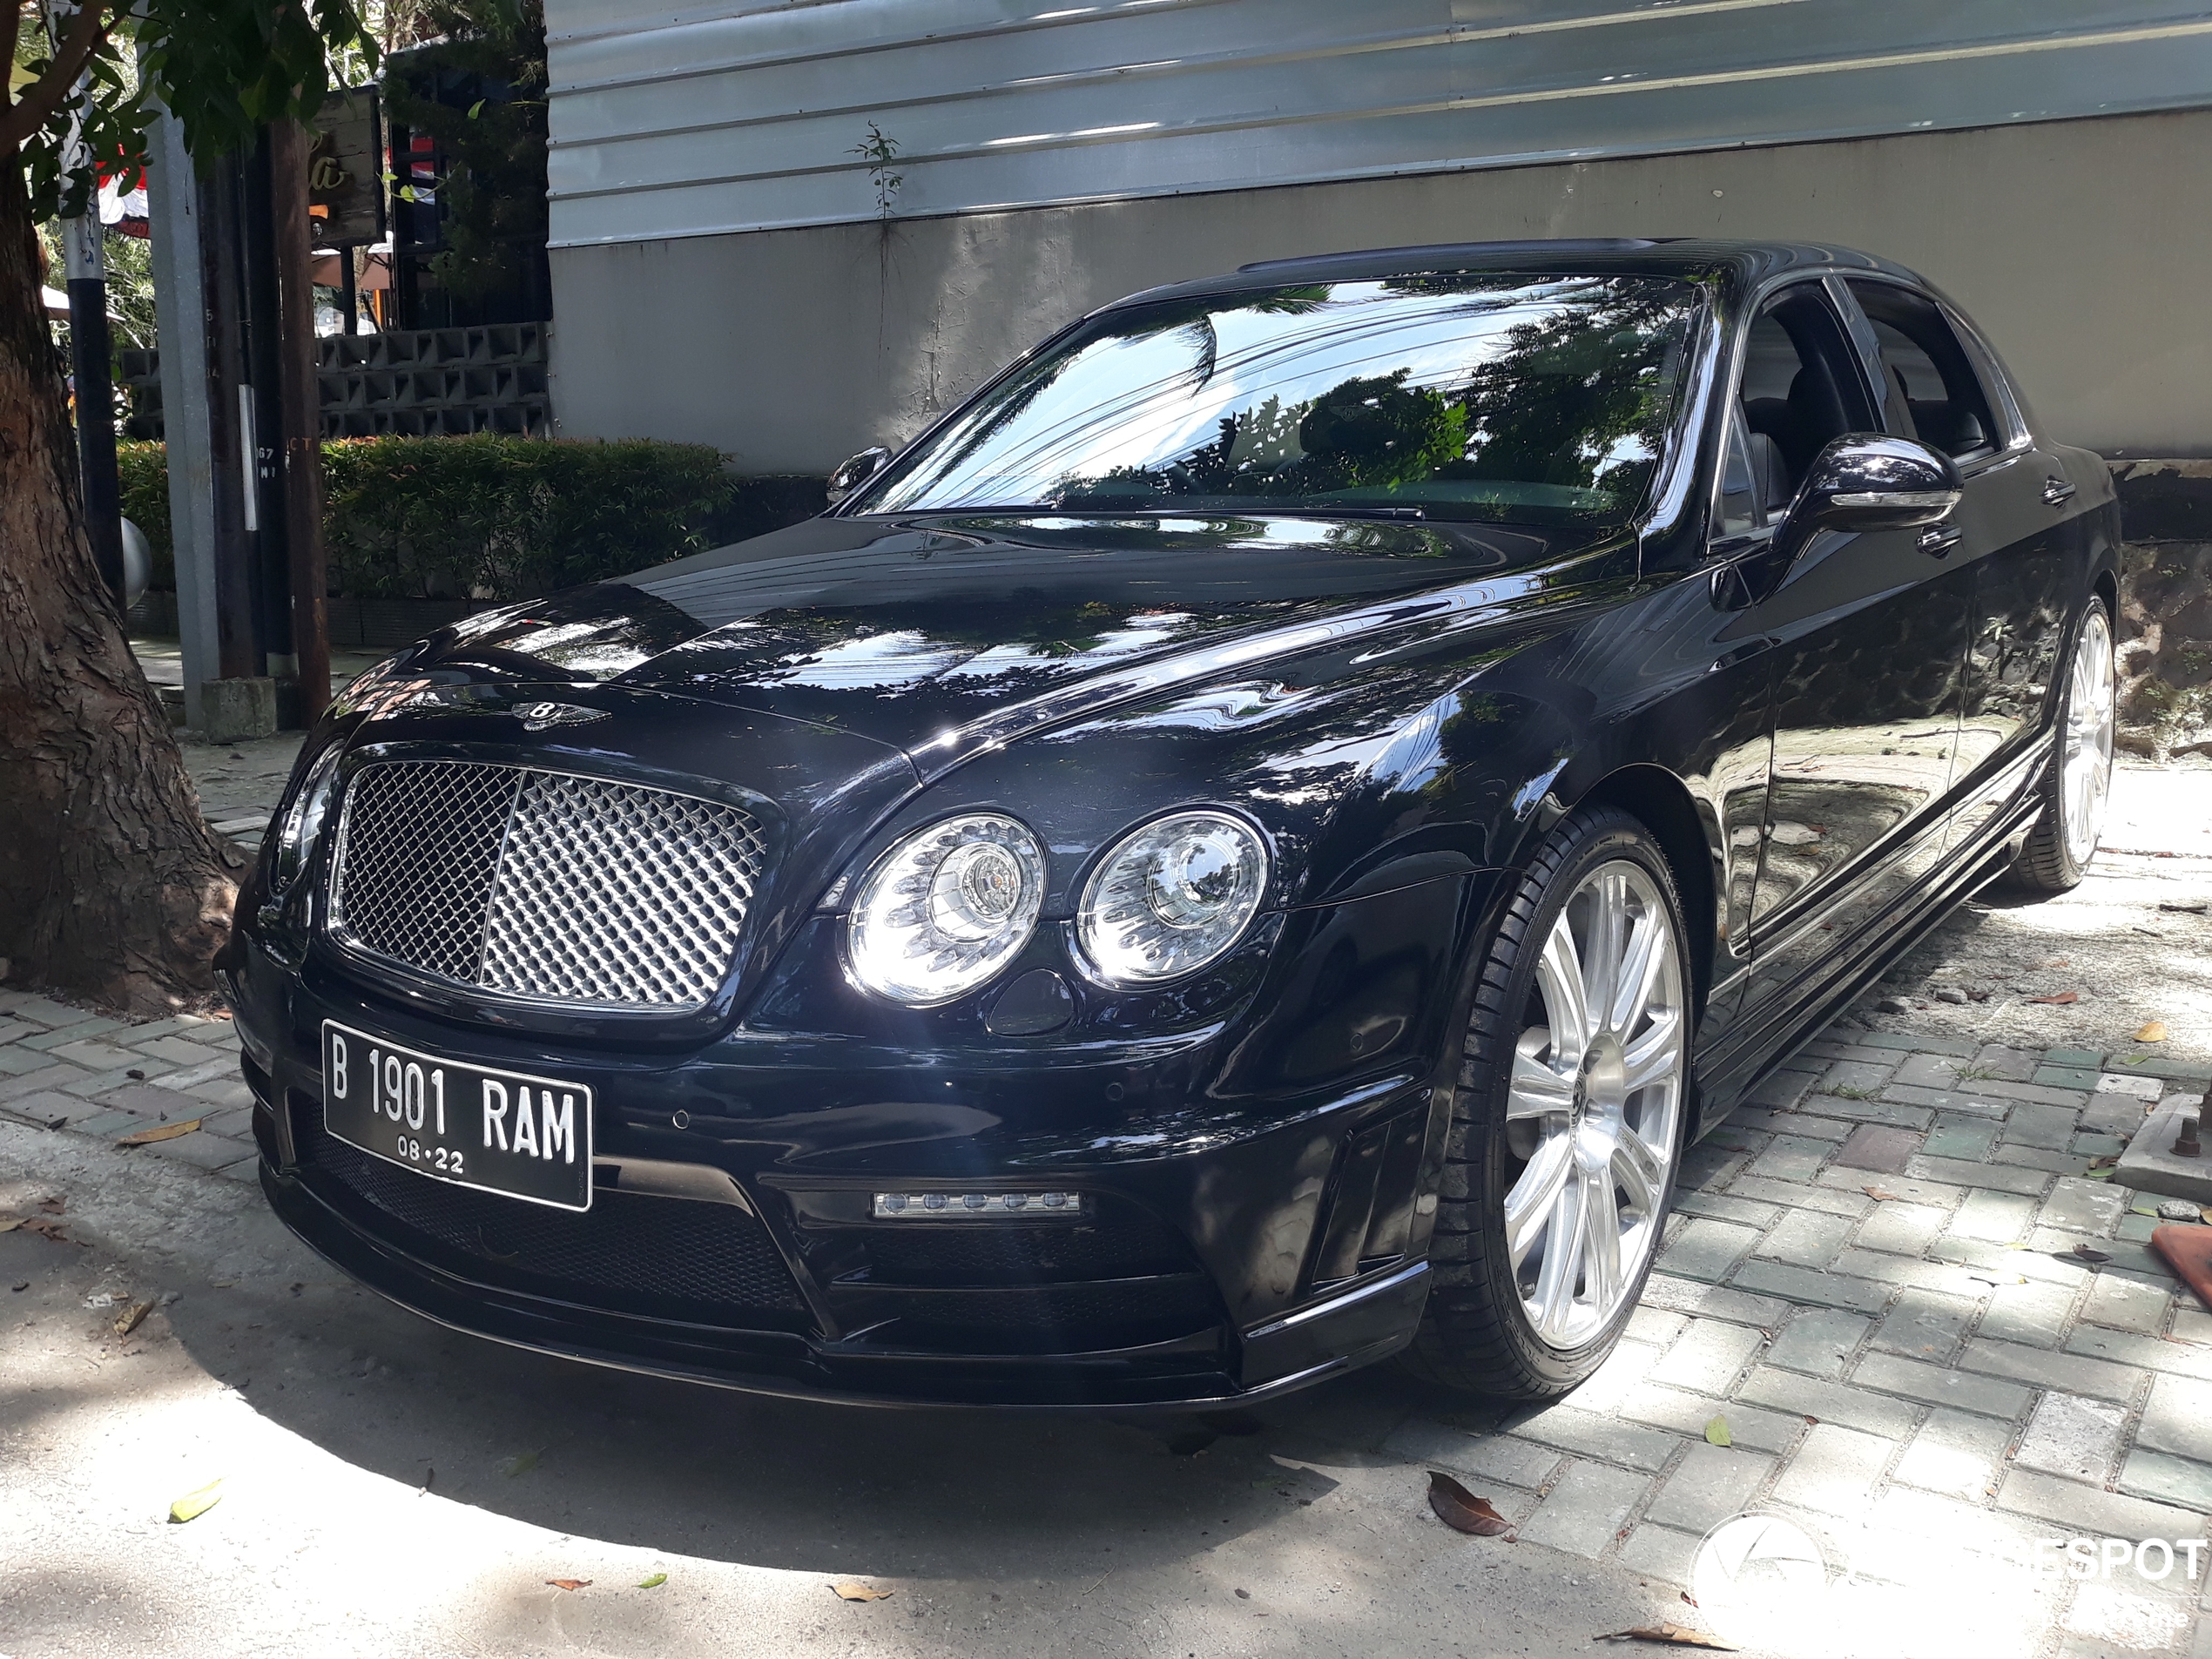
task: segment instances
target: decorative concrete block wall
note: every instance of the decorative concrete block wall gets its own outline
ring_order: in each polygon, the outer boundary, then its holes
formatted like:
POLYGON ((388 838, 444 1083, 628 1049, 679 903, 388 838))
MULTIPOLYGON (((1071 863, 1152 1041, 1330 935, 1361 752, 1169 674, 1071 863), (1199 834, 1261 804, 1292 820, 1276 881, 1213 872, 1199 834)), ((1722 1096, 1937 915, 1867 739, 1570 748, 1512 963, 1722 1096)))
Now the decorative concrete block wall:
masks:
POLYGON ((2120 745, 2130 752, 2163 760, 2182 754, 2212 754, 2212 461, 2139 461, 2114 462, 2126 536, 2120 631, 2120 745))

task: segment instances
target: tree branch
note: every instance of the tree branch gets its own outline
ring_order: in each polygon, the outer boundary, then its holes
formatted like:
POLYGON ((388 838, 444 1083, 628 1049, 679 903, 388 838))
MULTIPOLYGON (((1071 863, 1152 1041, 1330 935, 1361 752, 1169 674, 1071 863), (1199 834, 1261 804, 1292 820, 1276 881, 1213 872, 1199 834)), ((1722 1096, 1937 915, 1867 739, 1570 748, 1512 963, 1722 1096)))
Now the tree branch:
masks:
MULTIPOLYGON (((0 16, 0 64, 5 64, 11 73, 25 0, 0 0, 0 8, 4 8, 4 16, 0 16)), ((0 103, 5 102, 5 93, 0 93, 0 103)))
POLYGON ((46 72, 27 89, 23 98, 0 115, 0 152, 12 152, 41 127, 71 90, 109 28, 108 0, 88 0, 76 14, 46 72))

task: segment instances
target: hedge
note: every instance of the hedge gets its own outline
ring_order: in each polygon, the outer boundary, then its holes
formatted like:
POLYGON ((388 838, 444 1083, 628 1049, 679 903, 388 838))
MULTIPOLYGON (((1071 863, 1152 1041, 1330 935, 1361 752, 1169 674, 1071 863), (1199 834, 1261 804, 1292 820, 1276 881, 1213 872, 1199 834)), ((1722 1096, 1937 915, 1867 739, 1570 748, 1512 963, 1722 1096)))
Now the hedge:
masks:
MULTIPOLYGON (((325 535, 332 594, 366 598, 473 597, 504 601, 539 595, 762 533, 819 512, 826 502, 821 478, 734 475, 712 448, 640 440, 589 442, 484 435, 342 439, 325 442, 325 535)), ((164 446, 153 442, 118 445, 124 512, 145 532, 153 550, 153 588, 175 587, 164 446)))

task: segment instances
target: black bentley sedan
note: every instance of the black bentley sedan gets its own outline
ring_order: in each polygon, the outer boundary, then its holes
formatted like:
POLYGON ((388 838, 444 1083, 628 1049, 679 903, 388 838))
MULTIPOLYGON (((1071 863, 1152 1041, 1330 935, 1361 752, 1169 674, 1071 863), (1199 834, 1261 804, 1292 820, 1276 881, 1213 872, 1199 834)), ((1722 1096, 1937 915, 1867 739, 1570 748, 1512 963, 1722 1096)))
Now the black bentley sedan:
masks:
POLYGON ((2095 847, 2111 757, 2117 510, 2098 459, 2048 440, 1982 335, 1914 273, 1843 248, 1689 241, 1422 246, 1273 262, 1137 295, 1088 316, 1015 363, 905 449, 847 462, 833 509, 799 526, 451 625, 355 681, 308 739, 221 961, 244 1040, 268 1200, 314 1249, 391 1299, 463 1331, 592 1362, 773 1393, 876 1401, 1121 1406, 1260 1399, 1393 1354, 1447 1385, 1525 1398, 1571 1389, 1615 1345, 1649 1275, 1685 1150, 1954 904, 2000 874, 2051 892, 2076 883, 2095 847))

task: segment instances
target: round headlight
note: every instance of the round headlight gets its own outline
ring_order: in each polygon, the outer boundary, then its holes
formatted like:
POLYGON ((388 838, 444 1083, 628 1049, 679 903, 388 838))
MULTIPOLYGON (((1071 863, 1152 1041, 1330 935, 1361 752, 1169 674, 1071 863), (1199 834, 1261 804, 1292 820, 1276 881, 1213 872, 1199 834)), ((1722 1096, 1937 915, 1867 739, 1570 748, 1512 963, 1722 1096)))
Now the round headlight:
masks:
POLYGON ((949 1001, 987 982, 1020 951, 1034 930, 1044 894, 1044 857, 1035 835, 1019 820, 1001 814, 976 813, 945 820, 903 839, 876 863, 862 883, 847 919, 847 950, 853 974, 867 989, 913 1007, 928 1007, 949 1001))
POLYGON ((314 762, 290 802, 274 824, 274 859, 271 872, 271 891, 280 895, 292 886, 307 866, 327 819, 336 784, 344 744, 335 742, 314 762))
POLYGON ((1268 856, 1264 840, 1250 825, 1224 813, 1201 811, 1177 813, 1144 825, 1118 843, 1101 862, 1085 888, 1077 921, 1078 942, 1089 971, 1108 986, 1130 987, 1157 983, 1192 973, 1224 953, 1240 937, 1260 906, 1267 884, 1268 856))

